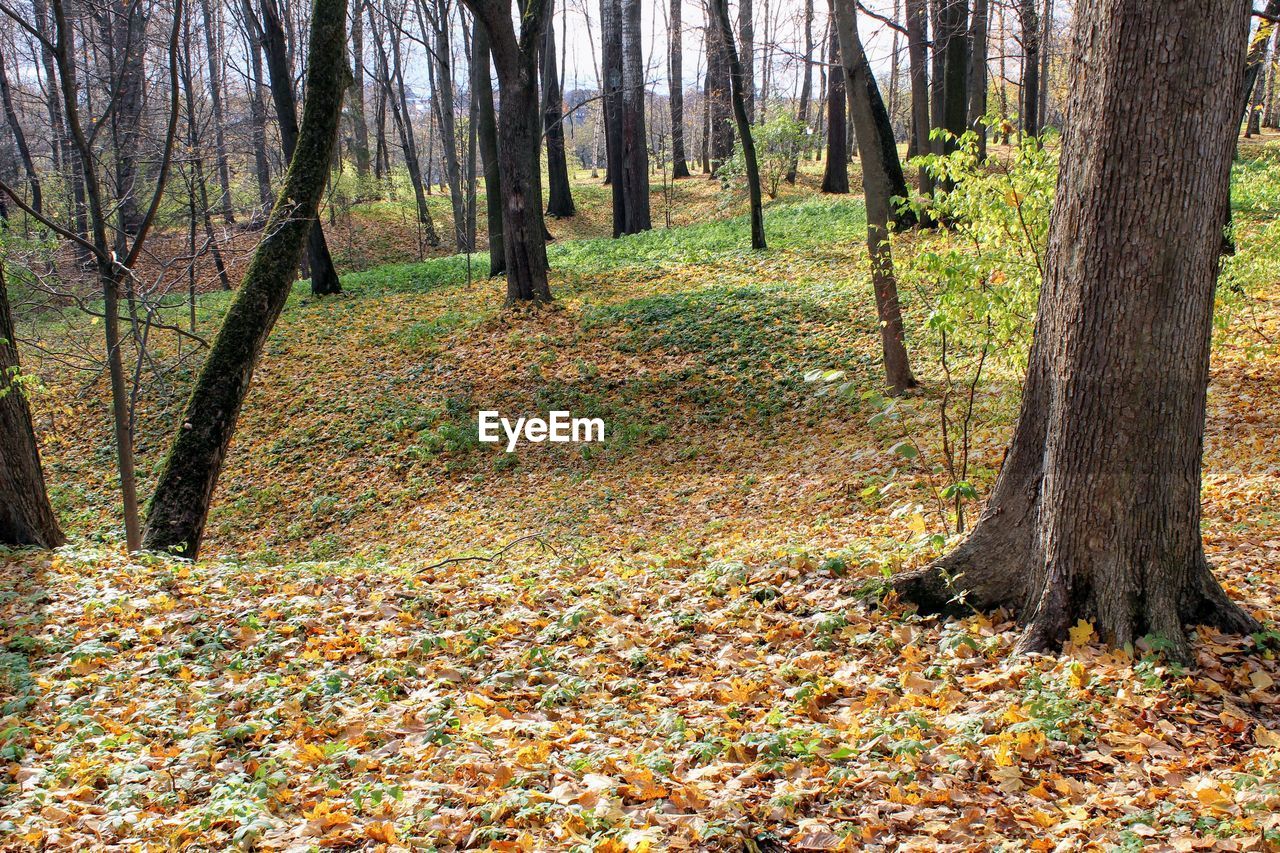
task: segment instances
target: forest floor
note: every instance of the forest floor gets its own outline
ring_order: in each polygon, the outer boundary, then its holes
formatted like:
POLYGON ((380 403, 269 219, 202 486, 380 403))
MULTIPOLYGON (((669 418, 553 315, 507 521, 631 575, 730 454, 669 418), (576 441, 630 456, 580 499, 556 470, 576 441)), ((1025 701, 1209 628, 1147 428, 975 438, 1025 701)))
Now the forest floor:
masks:
MULTIPOLYGON (((679 226, 615 241, 601 238, 602 188, 580 186, 581 223, 553 223, 554 307, 504 311, 501 284, 455 256, 347 274, 342 297, 316 300, 299 284, 267 347, 220 482, 200 563, 125 557, 120 546, 104 385, 30 357, 46 474, 73 544, 53 555, 0 553, 0 758, 0 849, 258 849, 737 850, 772 837, 790 849, 1275 849, 1280 843, 1280 632, 1238 639, 1201 631, 1196 668, 1171 667, 1149 648, 1107 653, 1082 623, 1061 656, 1012 657, 1017 627, 1003 617, 924 621, 880 593, 885 574, 926 561, 947 545, 930 466, 940 457, 938 355, 913 335, 921 392, 900 407, 901 421, 880 421, 878 339, 865 268, 861 201, 794 190, 767 209, 770 252, 745 251, 746 228, 704 180, 684 183, 679 226), (561 408, 607 421, 604 445, 526 445, 513 454, 475 440, 478 409, 516 415, 561 408), (820 396, 804 376, 839 369, 862 394, 820 396), (906 435, 927 465, 893 452, 906 435)), ((1260 616, 1273 618, 1280 598, 1280 259, 1280 206, 1251 197, 1238 203, 1241 251, 1252 272, 1248 306, 1215 339, 1204 494, 1206 546, 1229 592, 1260 616)), ((980 493, 991 483, 1016 410, 1018 376, 992 372, 977 391, 972 478, 980 493)), ((149 490, 191 377, 187 366, 150 387, 137 416, 143 494, 149 490)), ((198 303, 199 330, 215 329, 229 297, 209 292, 198 303)), ((1280 157, 1252 165, 1280 187, 1280 157)), ((908 329, 919 329, 925 309, 907 296, 908 329)))

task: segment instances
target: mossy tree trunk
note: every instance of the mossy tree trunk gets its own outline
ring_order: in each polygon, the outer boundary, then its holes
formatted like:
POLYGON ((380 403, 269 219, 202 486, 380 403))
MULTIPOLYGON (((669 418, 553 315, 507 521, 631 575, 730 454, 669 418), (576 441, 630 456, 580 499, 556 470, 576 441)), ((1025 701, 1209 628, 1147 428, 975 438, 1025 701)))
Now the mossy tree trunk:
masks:
POLYGON ((519 33, 514 25, 510 0, 464 0, 486 31, 498 78, 500 102, 498 121, 498 159, 503 198, 504 236, 508 302, 551 301, 547 275, 546 232, 544 220, 539 162, 541 127, 538 91, 538 54, 548 16, 545 0, 525 0, 521 7, 519 33))
POLYGON ((1027 626, 1020 648, 1034 652, 1055 647, 1078 620, 1093 620, 1102 639, 1118 647, 1155 634, 1176 660, 1191 658, 1186 626, 1203 623, 1231 633, 1257 630, 1257 621, 1229 599, 1211 573, 1201 542, 1200 486, 1213 307, 1222 221, 1237 130, 1248 0, 1102 0, 1077 8, 1067 128, 1031 358, 1019 420, 993 493, 969 539, 931 567, 898 577, 893 585, 906 598, 933 612, 963 606, 1012 609, 1027 626))
POLYGON ((339 128, 343 95, 350 81, 345 41, 347 0, 313 0, 308 57, 308 83, 304 101, 302 125, 285 179, 268 221, 263 241, 259 244, 194 387, 152 499, 144 541, 145 548, 194 558, 198 553, 213 492, 261 351, 287 300, 327 179, 339 128))
POLYGON ((48 499, 37 445, 27 400, 18 378, 20 374, 14 328, 8 302, 3 265, 0 263, 0 544, 11 546, 31 546, 51 548, 62 544, 65 540, 48 499))

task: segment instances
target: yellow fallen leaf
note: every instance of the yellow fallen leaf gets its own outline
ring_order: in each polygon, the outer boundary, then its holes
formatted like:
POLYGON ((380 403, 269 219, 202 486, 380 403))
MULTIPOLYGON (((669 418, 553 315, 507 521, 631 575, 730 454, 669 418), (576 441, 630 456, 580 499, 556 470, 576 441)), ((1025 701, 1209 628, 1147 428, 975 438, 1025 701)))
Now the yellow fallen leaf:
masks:
POLYGON ((1069 639, 1072 644, 1078 646, 1082 646, 1087 644, 1094 639, 1095 634, 1093 624, 1081 618, 1075 626, 1069 629, 1069 639))

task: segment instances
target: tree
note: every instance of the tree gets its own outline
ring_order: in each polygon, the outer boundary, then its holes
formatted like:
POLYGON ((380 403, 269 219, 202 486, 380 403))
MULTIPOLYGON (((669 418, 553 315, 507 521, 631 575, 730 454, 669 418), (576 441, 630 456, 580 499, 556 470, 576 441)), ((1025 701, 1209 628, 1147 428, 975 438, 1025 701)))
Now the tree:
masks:
POLYGON ((491 74, 491 53, 486 32, 477 20, 473 19, 471 85, 472 96, 477 100, 477 130, 479 151, 484 171, 487 224, 490 260, 490 276, 501 275, 505 270, 505 251, 503 237, 503 211, 501 185, 498 162, 497 133, 497 120, 493 97, 491 74))
POLYGON ((761 185, 756 152, 744 91, 747 81, 736 50, 728 8, 728 0, 711 0, 726 50, 730 74, 731 96, 737 128, 743 151, 750 201, 751 242, 753 249, 762 250, 767 248, 763 221, 761 185))
POLYGON ((684 131, 684 99, 682 69, 682 24, 681 20, 682 0, 670 0, 669 42, 668 47, 669 75, 669 102, 671 121, 672 149, 672 179, 690 178, 685 148, 684 131))
MULTIPOLYGON (((470 234, 467 226, 466 201, 463 186, 462 166, 455 120, 455 103, 452 66, 450 3, 444 0, 431 4, 418 0, 414 0, 424 43, 430 40, 434 48, 429 50, 428 77, 431 85, 433 109, 440 132, 444 178, 449 188, 455 237, 455 248, 460 254, 471 251, 470 234)), ((397 58, 397 76, 402 79, 397 58)), ((394 52, 398 55, 398 48, 393 48, 394 52)))
POLYGON ((498 148, 499 170, 504 203, 504 239, 508 301, 550 301, 551 295, 547 277, 546 233, 543 211, 539 164, 540 136, 537 56, 547 18, 544 0, 525 0, 521 9, 519 33, 514 26, 510 0, 463 0, 486 30, 498 78, 500 105, 498 120, 498 148))
MULTIPOLYGON (((909 154, 919 155, 928 152, 930 148, 929 136, 931 127, 927 51, 928 28, 927 0, 905 0, 905 8, 911 88, 911 121, 912 137, 909 154)), ((921 167, 919 174, 919 187, 922 194, 931 196, 933 189, 932 177, 926 168, 921 167)))
POLYGON ((620 30, 622 54, 621 118, 622 122, 621 167, 620 174, 625 204, 623 233, 634 234, 651 228, 648 150, 645 116, 645 93, 640 0, 621 0, 621 13, 620 30))
MULTIPOLYGON (((814 43, 812 29, 814 13, 813 0, 804 0, 802 29, 803 27, 804 52, 802 68, 802 79, 796 117, 798 122, 808 130, 810 107, 812 96, 812 71, 814 43)), ((797 147, 786 177, 788 183, 795 184, 797 177, 798 161, 801 149, 797 147)))
POLYGON ((198 554, 212 497, 259 355, 286 301, 327 181, 341 118, 343 96, 351 80, 346 51, 347 0, 313 0, 302 123, 283 184, 260 242, 192 391, 152 499, 144 542, 146 548, 193 558, 198 554))
POLYGON ((894 585, 903 596, 930 611, 954 607, 958 596, 976 608, 1010 607, 1027 627, 1019 648, 1030 652, 1054 647, 1079 620, 1093 620, 1102 639, 1118 647, 1155 634, 1175 660, 1190 660, 1186 625, 1206 624, 1228 632, 1253 632, 1258 623, 1229 599, 1210 571, 1201 540, 1200 483, 1215 283, 1238 119, 1248 0, 1101 0, 1077 6, 1066 132, 1040 302, 1020 416, 998 480, 976 527, 962 545, 931 567, 899 577, 894 585))
MULTIPOLYGON (((829 29, 828 57, 829 65, 827 89, 827 155, 821 188, 823 193, 844 194, 849 193, 848 166, 849 158, 848 145, 847 100, 845 89, 845 76, 839 55, 839 42, 836 28, 833 24, 829 29)), ((841 0, 829 0, 834 8, 841 0)))
POLYGON ((548 0, 547 14, 548 20, 542 53, 543 123, 547 154, 548 192, 547 214, 557 218, 575 216, 576 210, 570 187, 567 162, 565 150, 562 89, 557 67, 553 0, 548 0))
POLYGON ((886 112, 883 118, 877 113, 884 111, 883 102, 857 30, 856 8, 853 3, 835 2, 835 21, 850 113, 853 119, 862 169, 867 219, 867 244, 878 316, 887 383, 894 394, 901 394, 918 385, 910 368, 889 239, 894 195, 901 195, 902 174, 886 112), (895 179, 894 164, 898 164, 895 179))
POLYGON ((1037 0, 1020 0, 1017 10, 1020 25, 1023 51, 1022 87, 1022 129, 1027 136, 1039 136, 1041 129, 1040 75, 1041 51, 1041 35, 1037 0))
POLYGON ((66 541, 47 497, 37 442, 32 426, 29 407, 20 379, 18 354, 2 264, 0 264, 0 544, 8 546, 32 546, 52 549, 66 541))
POLYGON ((710 178, 714 179, 721 165, 732 156, 734 144, 727 49, 721 29, 715 22, 713 7, 716 0, 706 0, 707 25, 705 38, 707 62, 704 84, 707 112, 708 165, 710 178))
POLYGON ((971 46, 968 76, 968 96, 967 129, 978 133, 979 156, 985 160, 987 148, 987 129, 983 121, 987 111, 988 83, 987 67, 988 55, 988 0, 974 0, 971 19, 970 40, 971 46))
MULTIPOLYGON (((218 205, 225 224, 234 224, 234 215, 227 145, 225 138, 225 126, 222 67, 224 57, 222 47, 222 18, 215 15, 211 0, 201 0, 201 9, 204 22, 209 91, 211 103, 215 145, 216 167, 221 193, 218 205)), ((217 8, 221 12, 221 3, 217 8)))
MULTIPOLYGON (((271 91, 278 121, 282 148, 287 161, 292 161, 299 136, 299 131, 291 65, 281 13, 276 0, 261 0, 261 42, 266 56, 271 91)), ((320 295, 341 293, 340 280, 330 254, 320 221, 316 218, 312 223, 308 240, 307 261, 312 293, 320 295)))

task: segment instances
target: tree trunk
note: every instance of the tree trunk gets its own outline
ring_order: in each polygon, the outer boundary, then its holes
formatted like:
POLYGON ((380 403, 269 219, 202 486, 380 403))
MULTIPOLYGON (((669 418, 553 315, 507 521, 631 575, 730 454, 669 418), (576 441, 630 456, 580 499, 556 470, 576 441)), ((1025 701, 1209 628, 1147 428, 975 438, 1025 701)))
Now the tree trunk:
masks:
POLYGON ((672 149, 672 179, 680 179, 690 177, 685 147, 684 128, 682 61, 682 0, 670 0, 669 43, 669 100, 671 123, 672 149))
POLYGON ((968 0, 941 0, 937 36, 941 43, 944 56, 944 73, 942 83, 942 125, 954 139, 949 139, 942 144, 940 150, 946 153, 956 149, 956 141, 967 129, 969 94, 968 76, 969 66, 969 17, 968 0))
POLYGON ((146 548, 194 558, 198 553, 213 492, 262 348, 290 293, 292 282, 326 184, 341 117, 342 99, 351 79, 346 56, 346 0, 313 0, 302 125, 280 195, 273 208, 265 232, 197 380, 152 499, 145 539, 146 548))
MULTIPOLYGON (((849 192, 848 165, 849 157, 848 148, 847 101, 844 70, 840 60, 838 31, 833 24, 829 29, 828 59, 829 63, 827 90, 827 156, 821 189, 822 193, 845 194, 849 192)), ((833 9, 841 0, 834 0, 833 9)))
MULTIPOLYGON (((906 0, 905 5, 911 87, 912 132, 915 156, 926 153, 930 150, 930 97, 928 63, 928 23, 927 0, 906 0)), ((933 195, 933 180, 927 169, 922 166, 919 171, 919 187, 922 195, 933 195)))
POLYGON ((733 47, 731 37, 725 43, 738 55, 743 71, 743 93, 747 116, 752 123, 755 119, 755 84, 754 63, 755 41, 753 11, 753 0, 738 0, 738 29, 741 52, 733 47))
POLYGON ((1267 17, 1260 17, 1257 28, 1249 39, 1239 105, 1242 120, 1248 122, 1254 92, 1257 87, 1268 45, 1276 29, 1276 24, 1273 19, 1280 15, 1280 0, 1269 0, 1263 11, 1267 17))
POLYGON ((548 14, 543 0, 524 0, 518 35, 512 20, 510 0, 464 0, 486 30, 498 78, 500 101, 498 124, 498 159, 503 198, 504 234, 508 302, 551 301, 547 272, 546 238, 539 165, 540 131, 538 91, 538 48, 542 41, 548 14))
POLYGON ((1212 575, 1202 547, 1200 486, 1215 281, 1239 110, 1240 48, 1247 35, 1247 0, 1106 0, 1077 7, 1066 134, 1040 304, 1021 414, 999 478, 975 529, 961 546, 933 566, 895 579, 897 591, 926 610, 950 610, 961 594, 967 607, 1010 607, 1028 627, 1019 648, 1030 652, 1053 648, 1078 620, 1092 620, 1104 641, 1121 647, 1151 633, 1177 661, 1191 659, 1186 625, 1206 624, 1231 633, 1257 630, 1258 622, 1229 600, 1212 575))
MULTIPOLYGON (((802 77, 797 113, 797 121, 809 131, 810 103, 812 99, 812 68, 814 44, 812 30, 814 13, 812 0, 804 0, 803 26, 804 51, 802 77)), ((797 179, 798 163, 801 152, 797 150, 792 158, 786 177, 787 182, 794 185, 797 179)))
MULTIPOLYGON (((271 90, 278 120, 282 146, 286 161, 292 162, 299 136, 292 74, 280 11, 276 6, 276 0, 262 0, 263 47, 266 54, 271 90)), ((340 280, 332 261, 319 219, 314 217, 307 243, 307 262, 312 293, 318 295, 341 293, 340 280)))
POLYGON ((47 497, 37 442, 33 429, 27 399, 19 379, 19 363, 13 323, 9 307, 3 266, 0 262, 0 544, 12 546, 56 547, 66 542, 47 497))
POLYGON ((210 0, 201 0, 201 8, 204 21, 207 58, 208 79, 215 143, 216 166, 220 191, 219 208, 224 222, 229 225, 235 222, 225 131, 225 121, 223 101, 223 77, 221 71, 224 58, 222 48, 223 37, 220 17, 215 17, 210 0))
POLYGON ((634 234, 651 228, 648 156, 648 143, 645 118, 645 89, 641 23, 641 0, 622 0, 621 32, 623 77, 621 98, 622 110, 622 163, 621 176, 625 199, 625 216, 623 233, 634 234))
POLYGON ((720 28, 714 21, 714 13, 711 6, 717 0, 707 0, 707 68, 705 84, 708 112, 709 158, 710 176, 714 179, 720 168, 733 154, 732 110, 730 100, 730 86, 726 47, 720 28))
POLYGON ((505 250, 503 236, 503 211, 501 185, 498 161, 497 122, 490 69, 491 55, 487 33, 477 20, 473 22, 472 51, 472 93, 477 102, 477 123, 479 150, 484 172, 487 222, 490 262, 490 276, 497 276, 505 272, 505 250))
POLYGON ((266 124, 266 114, 262 88, 265 77, 260 36, 254 32, 254 15, 251 0, 243 0, 243 10, 250 63, 251 77, 247 80, 250 133, 250 142, 253 152, 259 200, 262 210, 260 222, 264 222, 273 202, 271 186, 270 165, 267 155, 266 124))
POLYGON ((767 246, 763 222, 761 185, 750 119, 746 106, 745 89, 747 82, 744 70, 739 60, 734 42, 727 0, 712 0, 722 39, 726 49, 730 74, 731 94, 736 122, 743 149, 750 200, 751 241, 753 250, 765 250, 767 246))
POLYGON ((547 22, 542 54, 543 122, 547 154, 548 193, 547 214, 557 218, 575 216, 576 210, 570 188, 564 136, 562 87, 557 66, 553 0, 547 0, 547 22))
POLYGON ((115 151, 116 197, 118 201, 118 216, 122 233, 132 235, 137 233, 144 215, 139 203, 142 187, 139 172, 139 145, 142 139, 145 110, 145 82, 146 20, 142 4, 128 6, 121 12, 113 10, 106 13, 110 21, 110 52, 115 64, 113 77, 118 81, 114 91, 115 108, 111 114, 111 128, 115 151))
MULTIPOLYGON (((454 224, 456 250, 460 253, 470 252, 466 221, 466 202, 462 184, 462 168, 455 122, 455 103, 452 73, 452 50, 450 40, 450 23, 447 4, 437 11, 437 18, 429 23, 434 30, 433 74, 435 114, 440 128, 443 172, 448 185, 454 224)), ((417 4, 425 40, 428 24, 423 15, 423 3, 417 4)))
POLYGON ((854 123, 862 170, 867 217, 867 243, 880 328, 887 383, 893 394, 901 394, 918 385, 910 369, 889 237, 894 196, 900 193, 894 182, 902 182, 902 175, 890 129, 880 116, 884 111, 883 101, 859 36, 855 4, 836 2, 835 7, 836 29, 840 46, 839 54, 848 92, 849 111, 854 123))
POLYGON ((986 159, 988 132, 984 120, 987 110, 988 84, 987 66, 988 56, 988 0, 973 0, 970 42, 970 53, 967 129, 972 130, 978 134, 978 152, 981 159, 986 159))
POLYGON ((15 108, 5 65, 6 60, 2 50, 0 53, 0 97, 6 119, 12 131, 17 149, 27 175, 30 192, 30 205, 38 214, 43 213, 43 197, 41 183, 22 127, 15 108))
POLYGON ((1018 8, 1024 53, 1022 75, 1022 126, 1024 134, 1031 136, 1039 136, 1041 129, 1040 106, 1040 67, 1041 35, 1037 4, 1037 0, 1022 0, 1018 8))
POLYGON ((627 199, 621 178, 623 154, 623 113, 622 100, 623 78, 623 60, 620 0, 601 0, 602 65, 603 85, 602 91, 606 149, 606 180, 611 189, 613 237, 626 233, 626 207, 627 199))
POLYGON ((358 200, 366 199, 369 189, 368 184, 371 171, 371 154, 368 125, 365 107, 364 38, 363 15, 358 5, 350 16, 353 81, 348 106, 352 118, 353 132, 350 148, 354 157, 358 182, 358 200))

